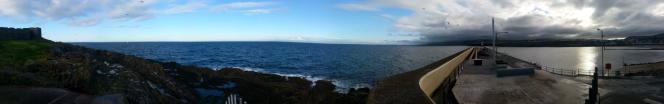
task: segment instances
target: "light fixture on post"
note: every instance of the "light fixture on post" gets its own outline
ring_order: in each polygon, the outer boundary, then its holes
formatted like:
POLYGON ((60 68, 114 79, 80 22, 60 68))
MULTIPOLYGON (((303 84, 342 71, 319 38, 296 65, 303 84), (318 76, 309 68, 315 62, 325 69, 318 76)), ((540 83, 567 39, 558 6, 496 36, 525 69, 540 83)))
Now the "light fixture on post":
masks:
POLYGON ((600 72, 601 70, 601 76, 604 76, 605 67, 603 66, 604 64, 604 52, 605 48, 604 39, 603 31, 601 29, 597 28, 597 29, 600 33, 601 38, 600 36, 601 51, 600 55, 601 61, 600 65, 601 69, 600 72))

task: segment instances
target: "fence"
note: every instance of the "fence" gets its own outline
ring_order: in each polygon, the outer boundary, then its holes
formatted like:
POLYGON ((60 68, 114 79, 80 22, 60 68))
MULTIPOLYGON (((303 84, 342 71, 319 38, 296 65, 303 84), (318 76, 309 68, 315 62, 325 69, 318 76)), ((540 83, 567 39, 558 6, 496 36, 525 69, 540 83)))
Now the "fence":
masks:
MULTIPOLYGON (((555 74, 567 76, 592 76, 592 75, 594 72, 594 70, 583 70, 579 68, 566 68, 554 67, 546 65, 541 65, 534 63, 532 63, 539 67, 540 70, 542 70, 555 74)), ((624 72, 617 71, 619 72, 607 70, 604 72, 604 76, 622 76, 622 75, 624 72)), ((597 73, 600 74, 602 73, 597 73)), ((600 76, 602 76, 601 74, 600 76)))

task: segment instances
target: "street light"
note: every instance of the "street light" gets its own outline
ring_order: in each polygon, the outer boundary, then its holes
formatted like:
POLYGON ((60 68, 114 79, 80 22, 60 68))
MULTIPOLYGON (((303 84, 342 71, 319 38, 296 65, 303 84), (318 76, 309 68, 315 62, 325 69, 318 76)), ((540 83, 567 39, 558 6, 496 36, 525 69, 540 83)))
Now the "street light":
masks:
POLYGON ((493 17, 492 20, 492 25, 491 23, 492 28, 491 26, 492 35, 494 35, 493 40, 493 45, 492 43, 494 52, 493 56, 494 64, 497 64, 497 54, 498 56, 497 52, 498 52, 496 44, 498 36, 499 33, 502 33, 507 34, 508 32, 496 32, 495 29, 495 22, 493 17))
POLYGON ((496 48, 496 44, 497 32, 496 34, 495 29, 494 18, 492 18, 492 19, 491 23, 492 21, 491 27, 492 25, 491 29, 492 27, 491 32, 492 32, 491 35, 494 35, 493 40, 493 44, 492 44, 494 51, 493 58, 495 66, 496 65, 497 65, 496 61, 497 62, 496 56, 497 56, 496 48))
POLYGON ((499 33, 500 34, 507 34, 510 32, 496 32, 495 34, 494 41, 495 39, 494 43, 494 60, 497 61, 497 55, 498 49, 496 45, 495 47, 496 42, 497 43, 499 33))
POLYGON ((601 38, 600 37, 601 49, 601 61, 600 65, 601 69, 601 76, 604 76, 605 72, 604 74, 605 69, 604 64, 604 48, 605 48, 603 31, 601 29, 597 28, 598 32, 600 32, 601 38))

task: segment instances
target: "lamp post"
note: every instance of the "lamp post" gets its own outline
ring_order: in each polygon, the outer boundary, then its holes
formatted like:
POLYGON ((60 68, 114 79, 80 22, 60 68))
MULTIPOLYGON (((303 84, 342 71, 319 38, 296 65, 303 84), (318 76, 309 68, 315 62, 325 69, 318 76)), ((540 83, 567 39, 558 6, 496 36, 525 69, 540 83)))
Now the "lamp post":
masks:
POLYGON ((497 54, 498 56, 497 52, 498 52, 496 44, 498 38, 498 34, 501 33, 507 34, 509 32, 496 32, 495 29, 494 18, 492 18, 492 35, 494 35, 493 39, 493 43, 492 46, 493 44, 494 55, 493 53, 494 64, 497 64, 497 54))
POLYGON ((496 43, 497 33, 495 32, 494 19, 493 17, 492 20, 492 31, 491 31, 492 33, 490 34, 494 35, 493 40, 493 45, 492 43, 494 51, 493 57, 494 61, 494 64, 498 64, 495 62, 497 61, 496 54, 497 56, 496 47, 496 43))
MULTIPOLYGON (((499 40, 498 39, 498 35, 501 34, 508 34, 508 32, 496 32, 495 35, 495 41, 499 40)), ((494 55, 497 55, 498 49, 497 47, 494 47, 494 51, 495 51, 494 55)), ((495 42, 494 43, 495 45, 495 42)))
POLYGON ((601 60, 600 66, 601 68, 601 76, 604 76, 605 72, 604 74, 605 69, 604 64, 604 48, 605 48, 603 31, 601 29, 597 28, 597 29, 600 33, 601 37, 600 39, 601 47, 601 56, 600 54, 601 60))

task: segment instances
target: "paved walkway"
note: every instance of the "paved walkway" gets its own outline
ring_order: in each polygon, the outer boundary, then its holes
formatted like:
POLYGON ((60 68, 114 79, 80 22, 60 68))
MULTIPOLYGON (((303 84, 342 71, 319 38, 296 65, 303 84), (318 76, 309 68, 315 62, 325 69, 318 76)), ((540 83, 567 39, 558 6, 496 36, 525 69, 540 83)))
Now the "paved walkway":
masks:
MULTIPOLYGON (((471 64, 471 60, 465 63, 464 68, 461 72, 460 78, 457 81, 453 91, 459 103, 466 104, 578 104, 583 103, 587 96, 589 85, 584 83, 579 82, 557 77, 550 73, 544 71, 536 70, 534 75, 527 76, 520 76, 496 77, 495 71, 488 66, 493 63, 485 64, 482 66, 475 66, 471 64)), ((515 67, 517 68, 530 66, 515 58, 507 57, 505 61, 510 64, 510 67, 515 67)), ((490 56, 484 56, 483 59, 491 58, 490 56)), ((493 62, 492 59, 488 59, 491 61, 484 61, 487 62, 493 62)))

